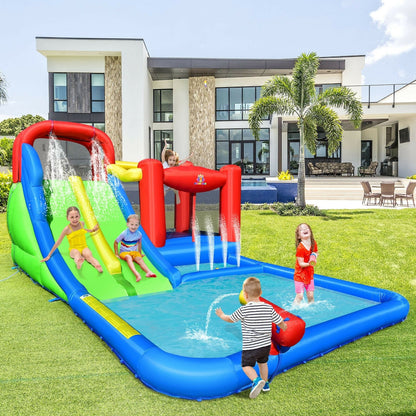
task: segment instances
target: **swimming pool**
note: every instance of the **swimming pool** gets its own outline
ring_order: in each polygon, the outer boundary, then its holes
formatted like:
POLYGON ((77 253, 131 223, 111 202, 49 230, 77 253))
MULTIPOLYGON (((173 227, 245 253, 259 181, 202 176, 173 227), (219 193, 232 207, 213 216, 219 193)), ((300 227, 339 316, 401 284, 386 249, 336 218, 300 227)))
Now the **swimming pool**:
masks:
MULTIPOLYGON (((250 275, 231 275, 221 277, 184 283, 172 291, 149 295, 113 299, 105 302, 106 305, 157 346, 168 353, 189 357, 202 358, 224 357, 241 351, 241 324, 229 324, 219 319, 215 314, 215 308, 221 307, 226 314, 230 314, 241 305, 238 298, 244 280, 250 275)), ((316 303, 309 305, 305 304, 293 305, 294 293, 293 280, 266 273, 256 273, 262 284, 264 298, 299 316, 306 322, 306 326, 310 327, 378 304, 377 302, 319 287, 315 292, 316 303)))
POLYGON ((267 186, 267 183, 265 179, 243 179, 241 182, 241 186, 244 187, 252 187, 267 186))

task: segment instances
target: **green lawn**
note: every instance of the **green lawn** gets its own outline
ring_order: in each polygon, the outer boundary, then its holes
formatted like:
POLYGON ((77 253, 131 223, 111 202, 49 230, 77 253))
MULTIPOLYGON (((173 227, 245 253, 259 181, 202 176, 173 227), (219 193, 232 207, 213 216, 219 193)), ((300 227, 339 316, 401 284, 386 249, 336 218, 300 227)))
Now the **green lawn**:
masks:
POLYGON ((320 358, 294 368, 276 377, 271 384, 271 392, 250 401, 247 392, 217 400, 198 402, 176 399, 159 394, 145 387, 121 364, 106 344, 87 328, 63 302, 48 302, 55 297, 42 289, 21 272, 12 276, 9 239, 6 228, 6 214, 0 214, 0 309, 1 358, 0 375, 0 415, 159 415, 283 415, 287 416, 314 415, 416 415, 416 324, 413 308, 416 304, 416 277, 414 232, 416 221, 416 209, 392 210, 351 210, 328 211, 328 217, 280 217, 271 212, 242 211, 242 255, 293 268, 295 255, 294 232, 297 225, 304 221, 310 223, 319 246, 320 255, 316 273, 375 286, 399 292, 409 300, 411 307, 408 319, 404 322, 342 347, 320 358))

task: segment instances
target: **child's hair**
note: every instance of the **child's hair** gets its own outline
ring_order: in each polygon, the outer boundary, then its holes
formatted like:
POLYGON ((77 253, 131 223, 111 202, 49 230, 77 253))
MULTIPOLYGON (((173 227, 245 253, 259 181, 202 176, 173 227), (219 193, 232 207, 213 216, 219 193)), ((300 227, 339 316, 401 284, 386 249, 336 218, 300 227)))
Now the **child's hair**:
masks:
POLYGON ((300 242, 301 242, 301 238, 299 236, 299 230, 302 225, 306 225, 309 228, 310 232, 311 246, 311 250, 313 250, 315 243, 315 241, 312 230, 309 224, 305 223, 302 223, 298 225, 295 232, 295 247, 297 248, 300 242))
POLYGON ((175 158, 175 152, 170 149, 166 149, 164 154, 165 160, 167 163, 169 158, 169 157, 174 156, 175 158))
POLYGON ((175 165, 179 165, 180 160, 179 159, 179 154, 176 152, 174 152, 175 156, 175 165))
POLYGON ((79 213, 80 215, 80 213, 79 209, 75 206, 72 206, 68 207, 66 215, 66 217, 68 217, 70 212, 75 211, 79 213))
POLYGON ((135 214, 130 214, 132 215, 129 215, 127 219, 127 223, 131 221, 129 220, 134 220, 132 219, 139 221, 140 223, 140 220, 139 215, 135 214))
POLYGON ((243 289, 247 294, 250 297, 257 297, 261 295, 261 284, 259 279, 255 277, 249 277, 244 281, 243 285, 243 289))

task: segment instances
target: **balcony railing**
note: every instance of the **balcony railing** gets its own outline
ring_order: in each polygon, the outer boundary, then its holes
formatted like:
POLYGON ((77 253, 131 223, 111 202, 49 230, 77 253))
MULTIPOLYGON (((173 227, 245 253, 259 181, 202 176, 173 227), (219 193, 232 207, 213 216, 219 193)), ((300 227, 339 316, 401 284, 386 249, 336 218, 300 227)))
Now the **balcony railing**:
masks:
POLYGON ((416 81, 405 84, 378 84, 356 85, 349 85, 348 87, 357 92, 357 94, 361 95, 361 102, 370 108, 372 104, 381 103, 390 104, 393 108, 400 103, 416 103, 416 81))

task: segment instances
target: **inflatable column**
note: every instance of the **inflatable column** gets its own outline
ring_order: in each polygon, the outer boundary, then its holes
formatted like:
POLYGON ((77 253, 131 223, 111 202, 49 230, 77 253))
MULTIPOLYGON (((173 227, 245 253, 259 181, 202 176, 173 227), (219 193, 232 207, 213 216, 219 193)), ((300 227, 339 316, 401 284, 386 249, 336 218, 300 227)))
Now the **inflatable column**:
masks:
POLYGON ((235 242, 239 241, 240 229, 240 221, 241 217, 240 213, 241 209, 241 168, 234 165, 226 165, 220 169, 220 172, 226 175, 226 182, 220 189, 220 217, 225 223, 225 229, 227 233, 227 240, 230 242, 235 242))
POLYGON ((152 242, 157 247, 164 247, 166 239, 166 226, 163 181, 163 168, 161 162, 153 159, 146 159, 139 162, 138 167, 142 169, 142 178, 139 184, 139 193, 141 225, 152 242))

